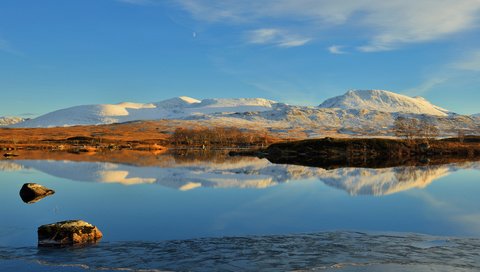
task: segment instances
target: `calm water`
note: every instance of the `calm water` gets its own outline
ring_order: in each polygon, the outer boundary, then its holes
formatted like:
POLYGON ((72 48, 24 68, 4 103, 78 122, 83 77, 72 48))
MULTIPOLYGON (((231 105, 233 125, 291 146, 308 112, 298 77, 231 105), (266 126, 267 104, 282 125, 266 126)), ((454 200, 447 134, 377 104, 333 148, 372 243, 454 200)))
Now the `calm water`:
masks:
POLYGON ((32 160, 0 161, 0 215, 0 271, 82 271, 86 270, 169 271, 307 270, 346 271, 480 271, 480 162, 421 167, 400 167, 380 169, 345 168, 330 170, 289 165, 274 165, 265 160, 253 158, 233 158, 215 162, 197 160, 179 161, 170 156, 159 156, 156 166, 141 167, 132 165, 98 162, 79 162, 51 160, 32 160), (39 225, 69 219, 82 219, 99 227, 105 236, 97 246, 65 250, 37 250, 36 245, 36 230, 39 225), (17 193, 25 182, 36 182, 55 190, 56 194, 33 204, 24 204, 17 193))

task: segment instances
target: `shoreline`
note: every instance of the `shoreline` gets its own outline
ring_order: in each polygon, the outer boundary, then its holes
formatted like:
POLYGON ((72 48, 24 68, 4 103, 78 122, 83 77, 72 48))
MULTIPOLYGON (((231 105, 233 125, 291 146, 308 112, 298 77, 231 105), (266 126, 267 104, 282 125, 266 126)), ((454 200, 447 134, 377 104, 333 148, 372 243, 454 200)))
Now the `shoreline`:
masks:
POLYGON ((468 141, 461 142, 456 138, 451 138, 427 141, 419 140, 411 141, 399 139, 387 139, 371 138, 363 139, 353 138, 347 139, 331 138, 313 139, 279 143, 275 143, 266 148, 262 149, 243 151, 231 151, 230 156, 250 156, 268 159, 271 163, 284 164, 290 164, 319 167, 324 168, 357 167, 378 168, 391 167, 403 165, 418 166, 437 164, 443 164, 452 162, 475 161, 480 160, 480 137, 470 137, 468 141))

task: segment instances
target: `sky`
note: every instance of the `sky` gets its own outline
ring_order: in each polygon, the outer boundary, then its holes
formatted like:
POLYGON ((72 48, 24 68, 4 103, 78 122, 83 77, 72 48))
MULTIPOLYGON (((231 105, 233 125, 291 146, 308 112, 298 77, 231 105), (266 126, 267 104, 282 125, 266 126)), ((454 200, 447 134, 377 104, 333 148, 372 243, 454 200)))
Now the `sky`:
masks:
POLYGON ((241 0, 36 0, 1 0, 0 5, 0 116, 32 117, 62 108, 85 104, 116 103, 125 101, 140 102, 155 102, 178 96, 190 96, 198 99, 222 97, 260 97, 297 105, 317 105, 330 97, 340 95, 351 89, 383 89, 411 96, 422 96, 437 105, 461 114, 480 113, 480 0, 241 0))

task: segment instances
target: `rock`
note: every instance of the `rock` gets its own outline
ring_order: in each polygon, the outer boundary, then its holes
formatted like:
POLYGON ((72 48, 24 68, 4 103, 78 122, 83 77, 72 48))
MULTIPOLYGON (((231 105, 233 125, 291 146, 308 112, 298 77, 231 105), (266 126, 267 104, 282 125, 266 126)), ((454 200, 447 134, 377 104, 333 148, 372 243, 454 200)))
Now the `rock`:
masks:
POLYGON ((19 194, 20 194, 21 199, 26 203, 30 204, 35 203, 47 196, 51 195, 55 193, 55 191, 45 187, 39 184, 33 183, 27 183, 22 186, 22 187, 19 194))
POLYGON ((78 245, 91 244, 100 241, 103 235, 97 227, 91 224, 81 220, 69 220, 41 226, 38 229, 38 247, 57 247, 78 245))
POLYGON ((17 157, 20 155, 17 154, 8 152, 8 153, 3 154, 4 157, 7 158, 17 157))
POLYGON ((419 144, 419 146, 420 152, 424 153, 428 151, 430 149, 430 145, 427 143, 423 143, 419 144))

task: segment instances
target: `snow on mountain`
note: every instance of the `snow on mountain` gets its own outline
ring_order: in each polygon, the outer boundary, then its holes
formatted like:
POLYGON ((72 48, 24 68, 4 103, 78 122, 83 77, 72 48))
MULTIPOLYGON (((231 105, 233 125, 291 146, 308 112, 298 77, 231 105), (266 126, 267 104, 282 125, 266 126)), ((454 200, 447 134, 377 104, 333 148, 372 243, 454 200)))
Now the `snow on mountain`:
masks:
POLYGON ((4 116, 6 117, 0 117, 0 126, 7 126, 19 123, 24 121, 26 119, 19 117, 10 117, 4 116))
POLYGON ((178 97, 154 103, 127 103, 78 106, 60 110, 11 126, 15 127, 44 127, 106 124, 142 120, 162 120, 160 119, 195 121, 198 125, 215 126, 235 126, 241 128, 266 130, 280 137, 293 137, 299 138, 332 136, 343 134, 362 136, 385 136, 392 135, 392 126, 395 119, 400 116, 427 120, 438 127, 443 135, 456 135, 459 129, 471 134, 478 133, 480 119, 453 113, 434 105, 422 98, 413 98, 386 91, 376 90, 364 90, 362 91, 350 91, 343 95, 326 100, 318 107, 294 106, 260 98, 214 99, 207 99, 199 100, 187 97, 178 97))
POLYGON ((148 104, 126 102, 115 104, 83 105, 59 110, 46 114, 34 119, 23 122, 13 127, 45 127, 106 124, 140 120, 175 119, 182 119, 189 116, 194 116, 217 113, 226 113, 270 110, 272 106, 276 102, 260 98, 219 99, 205 99, 201 101, 188 97, 183 96, 154 103, 146 103, 148 104))
POLYGON ((352 90, 342 95, 328 99, 318 106, 322 108, 359 109, 373 110, 385 112, 395 112, 404 113, 423 114, 441 116, 447 116, 449 111, 434 105, 421 97, 410 97, 383 90, 352 90))

